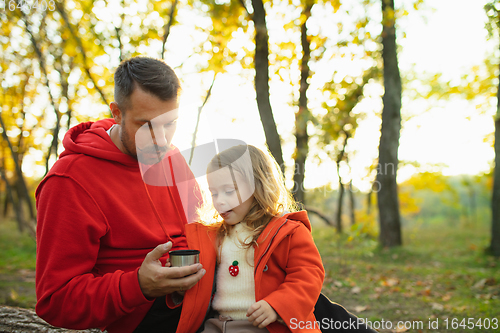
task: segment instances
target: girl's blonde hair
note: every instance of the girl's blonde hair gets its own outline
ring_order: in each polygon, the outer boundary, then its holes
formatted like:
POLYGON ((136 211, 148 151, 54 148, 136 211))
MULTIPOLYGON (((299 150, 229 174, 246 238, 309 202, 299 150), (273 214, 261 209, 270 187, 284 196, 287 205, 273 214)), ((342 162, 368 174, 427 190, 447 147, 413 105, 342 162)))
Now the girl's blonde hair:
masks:
MULTIPOLYGON (((252 236, 250 241, 245 241, 243 246, 249 247, 257 243, 258 237, 273 217, 280 216, 286 212, 297 211, 297 206, 291 194, 286 188, 284 182, 284 177, 276 161, 259 149, 250 145, 234 146, 219 153, 211 160, 207 168, 207 174, 223 168, 228 167, 234 172, 238 172, 247 182, 254 182, 254 199, 248 212, 242 221, 252 232, 252 236)), ((216 228, 219 241, 228 234, 230 228, 223 220, 211 204, 212 216, 218 222, 213 226, 216 228)))

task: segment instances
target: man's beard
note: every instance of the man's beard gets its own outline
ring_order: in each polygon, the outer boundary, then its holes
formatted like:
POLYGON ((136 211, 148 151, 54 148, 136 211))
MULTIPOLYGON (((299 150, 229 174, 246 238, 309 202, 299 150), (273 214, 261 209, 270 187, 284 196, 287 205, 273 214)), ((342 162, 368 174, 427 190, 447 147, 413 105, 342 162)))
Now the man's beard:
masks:
POLYGON ((125 126, 122 126, 122 130, 121 134, 120 139, 124 148, 128 155, 132 157, 140 162, 144 164, 151 165, 161 162, 165 155, 170 149, 169 147, 165 146, 159 146, 152 143, 146 147, 142 148, 135 146, 135 153, 132 149, 131 141, 125 126))
POLYGON ((161 147, 154 145, 155 146, 150 146, 144 149, 144 150, 137 148, 137 158, 139 162, 148 165, 153 165, 161 162, 165 156, 168 149, 165 147, 161 147))
POLYGON ((137 154, 130 150, 132 149, 129 148, 130 142, 130 137, 129 137, 125 127, 126 126, 122 125, 120 139, 124 148, 128 155, 136 159, 137 161, 137 154))

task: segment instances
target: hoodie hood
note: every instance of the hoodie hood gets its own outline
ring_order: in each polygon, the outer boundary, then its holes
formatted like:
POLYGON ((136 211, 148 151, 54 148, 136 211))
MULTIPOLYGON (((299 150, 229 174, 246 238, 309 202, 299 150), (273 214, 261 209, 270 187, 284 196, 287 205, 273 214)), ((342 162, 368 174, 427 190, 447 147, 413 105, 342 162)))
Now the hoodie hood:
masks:
POLYGON ((116 122, 110 118, 97 121, 98 122, 85 122, 71 128, 66 134, 63 140, 64 152, 59 156, 62 158, 74 154, 81 154, 106 160, 117 162, 130 167, 138 167, 138 163, 136 159, 120 151, 116 145, 115 145, 106 131, 116 122))
POLYGON ((308 211, 303 210, 301 211, 289 213, 285 213, 282 217, 283 218, 300 222, 305 225, 308 230, 311 231, 311 224, 308 217, 307 212, 308 211))

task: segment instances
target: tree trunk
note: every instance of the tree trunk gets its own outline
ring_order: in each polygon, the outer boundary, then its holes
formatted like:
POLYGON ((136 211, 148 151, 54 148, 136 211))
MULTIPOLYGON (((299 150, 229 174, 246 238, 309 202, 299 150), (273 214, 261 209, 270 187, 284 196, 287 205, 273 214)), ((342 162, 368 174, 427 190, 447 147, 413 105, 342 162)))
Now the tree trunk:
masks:
POLYGON ((6 195, 5 214, 7 214, 7 202, 11 202, 15 215, 18 226, 19 232, 23 232, 26 223, 23 216, 22 207, 20 200, 16 200, 14 195, 14 191, 4 171, 3 166, 0 170, 0 175, 5 184, 6 190, 6 195))
POLYGON ((495 256, 500 257, 500 82, 497 94, 497 111, 495 119, 495 138, 494 145, 495 157, 494 176, 491 207, 492 207, 492 215, 491 238, 490 251, 495 256))
POLYGON ((349 196, 350 200, 351 216, 351 225, 355 225, 356 221, 355 214, 355 201, 353 188, 352 179, 351 180, 349 184, 349 196))
POLYGON ((372 187, 366 196, 367 208, 367 214, 369 215, 371 212, 372 205, 372 201, 373 187, 372 187))
POLYGON ((72 332, 89 333, 100 333, 100 329, 77 330, 73 330, 53 327, 37 316, 34 310, 5 306, 0 306, 0 332, 22 332, 27 333, 31 332, 58 333, 68 333, 72 332))
POLYGON ((344 159, 345 155, 346 148, 349 137, 349 135, 347 132, 343 131, 345 135, 345 137, 342 149, 339 153, 337 157, 336 163, 337 165, 337 172, 339 183, 339 190, 338 205, 336 217, 336 224, 337 232, 340 233, 342 232, 342 209, 343 197, 345 190, 340 173, 340 164, 343 159, 344 159))
POLYGON ((336 219, 336 227, 338 234, 342 233, 342 211, 343 197, 345 189, 340 177, 339 175, 339 192, 337 208, 336 219))
MULTIPOLYGON (((8 215, 8 212, 9 208, 10 200, 8 195, 5 195, 3 198, 3 211, 2 215, 5 219, 8 215)), ((0 167, 0 173, 3 173, 4 171, 3 167, 4 166, 0 167)))
POLYGON ((57 160, 58 153, 57 155, 57 153, 59 141, 59 134, 60 128, 61 114, 56 107, 55 111, 56 117, 56 122, 55 126, 53 130, 53 134, 52 142, 49 148, 48 149, 45 161, 45 173, 44 177, 48 173, 50 169, 49 167, 50 157, 54 154, 57 160))
MULTIPOLYGON (((14 163, 17 180, 19 187, 19 191, 20 195, 18 199, 18 204, 21 208, 23 199, 27 204, 29 213, 33 223, 36 223, 35 220, 36 215, 29 192, 28 188, 23 175, 21 166, 19 162, 17 153, 15 152, 8 136, 7 135, 7 130, 0 113, 0 126, 2 129, 2 135, 4 139, 7 143, 14 163)), ((18 223, 25 223, 22 220, 18 223)), ((25 225, 29 227, 29 223, 25 225)), ((12 202, 13 206, 16 203, 12 202)))
MULTIPOLYGON (((495 120, 495 141, 494 145, 495 153, 495 157, 494 180, 492 198, 492 217, 491 240, 491 246, 490 244, 491 253, 495 256, 500 257, 500 105, 499 107, 499 111, 495 120)), ((499 97, 499 103, 500 101, 500 95, 499 97)))
POLYGON ((293 193, 295 200, 303 205, 306 205, 305 198, 304 184, 305 172, 305 164, 308 153, 308 143, 309 137, 307 131, 307 126, 309 118, 308 102, 306 93, 309 86, 308 81, 310 74, 309 62, 310 58, 310 43, 308 39, 306 24, 311 15, 311 11, 313 4, 311 1, 306 1, 302 14, 304 20, 301 25, 301 42, 302 48, 301 71, 299 98, 299 109, 295 116, 295 130, 296 144, 294 170, 294 184, 293 193))
POLYGON ((474 183, 471 181, 469 184, 469 201, 470 211, 471 221, 472 223, 476 223, 477 221, 477 216, 476 199, 476 195, 474 187, 474 183))
POLYGON ((255 36, 255 54, 254 58, 255 68, 255 80, 256 96, 259 112, 265 135, 267 144, 271 153, 284 173, 284 164, 281 143, 272 111, 270 103, 269 88, 269 64, 268 57, 269 53, 268 42, 268 32, 266 24, 266 14, 262 0, 252 0, 252 4, 254 12, 251 16, 254 23, 256 33, 255 36))
POLYGON ((379 165, 377 169, 377 179, 381 185, 378 194, 380 232, 379 239, 381 246, 386 247, 402 246, 401 227, 397 183, 398 151, 401 123, 401 81, 398 67, 394 11, 394 0, 382 0, 383 24, 382 39, 383 49, 382 54, 384 69, 384 89, 381 134, 379 149, 379 165))

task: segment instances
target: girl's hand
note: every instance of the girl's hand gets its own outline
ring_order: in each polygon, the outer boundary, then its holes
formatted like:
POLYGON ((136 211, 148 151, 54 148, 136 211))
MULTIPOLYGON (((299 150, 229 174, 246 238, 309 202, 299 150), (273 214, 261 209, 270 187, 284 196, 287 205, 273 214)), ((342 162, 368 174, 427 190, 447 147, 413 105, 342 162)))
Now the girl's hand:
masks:
POLYGON ((248 310, 246 315, 248 318, 249 322, 252 322, 254 326, 258 326, 259 328, 263 328, 277 320, 278 316, 275 310, 264 300, 260 300, 252 305, 248 310))

